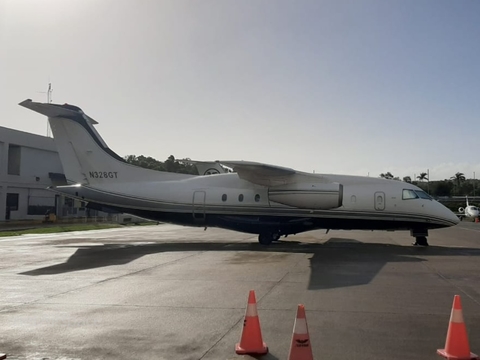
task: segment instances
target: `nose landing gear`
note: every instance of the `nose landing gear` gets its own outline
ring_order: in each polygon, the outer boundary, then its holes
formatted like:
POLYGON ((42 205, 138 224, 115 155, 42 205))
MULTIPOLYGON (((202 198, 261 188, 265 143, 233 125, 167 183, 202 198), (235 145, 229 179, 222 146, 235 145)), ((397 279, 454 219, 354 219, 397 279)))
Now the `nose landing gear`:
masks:
POLYGON ((415 238, 415 242, 412 244, 415 246, 429 246, 427 239, 425 236, 420 236, 415 238))
POLYGON ((411 236, 415 237, 415 242, 411 244, 413 244, 415 246, 429 246, 427 239, 428 234, 428 230, 420 229, 422 230, 415 229, 410 230, 411 236))
POLYGON ((269 245, 274 241, 278 241, 281 235, 277 232, 265 232, 267 233, 263 233, 259 234, 258 239, 259 243, 263 245, 269 245))

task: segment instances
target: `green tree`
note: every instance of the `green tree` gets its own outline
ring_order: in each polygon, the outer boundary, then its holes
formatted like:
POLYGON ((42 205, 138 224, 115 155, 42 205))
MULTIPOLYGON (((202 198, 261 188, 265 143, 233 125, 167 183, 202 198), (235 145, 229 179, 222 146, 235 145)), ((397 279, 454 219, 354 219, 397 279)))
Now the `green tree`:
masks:
POLYGON ((451 196, 453 191, 453 186, 454 186, 452 182, 448 180, 444 180, 442 181, 437 181, 432 184, 432 195, 437 196, 451 196))
POLYGON ((128 155, 124 157, 124 158, 127 163, 137 166, 154 170, 161 171, 181 173, 189 174, 198 175, 198 173, 195 166, 191 164, 187 164, 180 162, 171 154, 164 163, 151 157, 146 157, 142 155, 138 156, 134 155, 128 155))
POLYGON ((409 183, 413 182, 412 181, 410 176, 405 176, 404 178, 403 176, 403 181, 409 183))

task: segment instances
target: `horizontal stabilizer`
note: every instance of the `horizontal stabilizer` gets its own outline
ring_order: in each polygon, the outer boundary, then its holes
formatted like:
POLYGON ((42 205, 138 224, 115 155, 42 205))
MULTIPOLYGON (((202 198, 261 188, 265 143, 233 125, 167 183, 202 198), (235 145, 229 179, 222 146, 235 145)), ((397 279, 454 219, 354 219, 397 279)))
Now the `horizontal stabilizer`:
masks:
POLYGON ((66 104, 62 105, 54 104, 42 103, 34 102, 30 99, 22 101, 19 105, 34 111, 51 118, 55 118, 59 117, 66 118, 71 118, 77 116, 81 114, 84 118, 86 120, 93 124, 99 124, 95 120, 91 118, 87 115, 79 108, 75 106, 66 104))

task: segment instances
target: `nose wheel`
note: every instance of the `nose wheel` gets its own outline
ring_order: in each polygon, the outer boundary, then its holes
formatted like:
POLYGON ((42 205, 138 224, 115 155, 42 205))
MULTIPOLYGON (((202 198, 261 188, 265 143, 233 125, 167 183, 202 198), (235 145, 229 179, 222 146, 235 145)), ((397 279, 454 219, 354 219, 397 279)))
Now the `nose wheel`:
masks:
POLYGON ((419 236, 415 238, 415 242, 412 244, 415 246, 429 246, 426 236, 419 236))
POLYGON ((269 245, 274 241, 278 241, 280 237, 280 234, 276 233, 266 232, 268 233, 263 233, 259 234, 258 239, 259 243, 263 245, 269 245))
POLYGON ((410 231, 410 235, 414 237, 415 237, 415 242, 412 244, 415 246, 429 246, 427 239, 428 234, 428 230, 419 228, 421 229, 416 228, 418 229, 411 229, 410 231))

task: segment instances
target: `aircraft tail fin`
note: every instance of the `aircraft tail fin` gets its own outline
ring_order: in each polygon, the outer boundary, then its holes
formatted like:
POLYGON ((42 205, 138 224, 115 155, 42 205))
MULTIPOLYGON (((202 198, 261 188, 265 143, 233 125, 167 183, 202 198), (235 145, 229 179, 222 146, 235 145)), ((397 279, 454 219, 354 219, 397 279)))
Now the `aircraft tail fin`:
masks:
POLYGON ((97 122, 86 114, 78 107, 66 104, 62 105, 45 103, 37 103, 29 99, 20 103, 19 105, 47 116, 54 136, 54 140, 58 150, 63 168, 68 182, 94 185, 109 184, 119 182, 132 182, 140 180, 170 180, 183 178, 189 175, 162 172, 142 168, 131 165, 109 148, 94 127, 97 122))
POLYGON ((466 205, 468 208, 469 205, 468 196, 466 196, 466 205))

